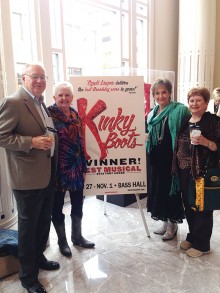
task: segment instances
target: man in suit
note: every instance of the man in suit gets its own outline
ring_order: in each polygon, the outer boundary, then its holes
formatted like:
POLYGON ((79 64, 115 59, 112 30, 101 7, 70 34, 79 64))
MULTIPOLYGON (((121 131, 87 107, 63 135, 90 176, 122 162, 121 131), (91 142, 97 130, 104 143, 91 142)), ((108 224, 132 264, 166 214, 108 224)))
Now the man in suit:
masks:
POLYGON ((19 274, 22 286, 29 292, 36 292, 41 293, 46 291, 38 279, 39 269, 50 270, 55 270, 59 268, 59 263, 47 260, 43 253, 46 247, 49 234, 53 201, 53 186, 56 167, 56 146, 55 149, 55 154, 51 152, 54 145, 54 141, 50 136, 46 135, 48 127, 53 132, 51 120, 45 106, 42 109, 42 103, 43 99, 42 94, 46 87, 46 81, 47 79, 43 65, 36 63, 25 65, 22 76, 22 87, 16 92, 10 96, 0 101, 0 146, 5 148, 10 182, 17 204, 18 214, 18 254, 21 267, 19 274))

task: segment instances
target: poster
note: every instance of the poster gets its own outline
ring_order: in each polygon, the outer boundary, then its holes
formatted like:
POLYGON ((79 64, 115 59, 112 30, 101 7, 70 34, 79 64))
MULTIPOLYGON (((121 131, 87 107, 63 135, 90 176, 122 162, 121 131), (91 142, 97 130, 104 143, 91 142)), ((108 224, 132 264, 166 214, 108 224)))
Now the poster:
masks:
POLYGON ((84 191, 84 195, 125 194, 146 193, 147 179, 146 168, 145 129, 144 84, 143 76, 127 76, 125 77, 119 76, 86 77, 71 77, 69 81, 73 84, 74 90, 74 97, 73 106, 78 112, 82 120, 85 143, 85 152, 87 163, 87 170, 84 191))

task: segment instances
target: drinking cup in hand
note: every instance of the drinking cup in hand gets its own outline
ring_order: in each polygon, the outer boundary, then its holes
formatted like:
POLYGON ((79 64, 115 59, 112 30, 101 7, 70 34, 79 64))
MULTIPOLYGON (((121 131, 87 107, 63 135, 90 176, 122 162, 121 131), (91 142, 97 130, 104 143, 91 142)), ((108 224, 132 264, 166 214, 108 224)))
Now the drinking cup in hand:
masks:
POLYGON ((191 133, 191 144, 192 144, 196 145, 197 143, 196 144, 195 139, 201 135, 201 130, 195 129, 193 129, 191 133))

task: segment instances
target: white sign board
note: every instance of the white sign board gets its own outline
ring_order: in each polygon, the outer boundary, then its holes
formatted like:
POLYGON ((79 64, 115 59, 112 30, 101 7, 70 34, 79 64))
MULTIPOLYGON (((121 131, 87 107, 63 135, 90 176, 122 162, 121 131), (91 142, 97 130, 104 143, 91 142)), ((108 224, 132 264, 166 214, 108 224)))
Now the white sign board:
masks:
POLYGON ((96 77, 71 77, 69 81, 73 84, 74 90, 74 107, 78 112, 82 120, 84 133, 85 145, 85 153, 87 161, 87 171, 84 191, 84 195, 125 194, 146 193, 147 180, 146 169, 145 127, 144 92, 144 80, 142 76, 96 77))

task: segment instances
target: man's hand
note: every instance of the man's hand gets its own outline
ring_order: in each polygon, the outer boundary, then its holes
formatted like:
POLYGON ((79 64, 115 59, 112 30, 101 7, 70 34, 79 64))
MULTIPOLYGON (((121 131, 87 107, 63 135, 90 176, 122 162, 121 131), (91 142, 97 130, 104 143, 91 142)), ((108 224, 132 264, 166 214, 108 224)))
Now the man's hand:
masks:
POLYGON ((52 146, 54 142, 54 139, 52 137, 46 136, 36 136, 38 137, 33 137, 32 140, 32 148, 47 150, 51 149, 52 146))

